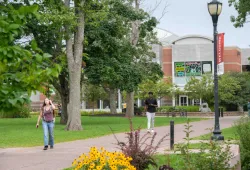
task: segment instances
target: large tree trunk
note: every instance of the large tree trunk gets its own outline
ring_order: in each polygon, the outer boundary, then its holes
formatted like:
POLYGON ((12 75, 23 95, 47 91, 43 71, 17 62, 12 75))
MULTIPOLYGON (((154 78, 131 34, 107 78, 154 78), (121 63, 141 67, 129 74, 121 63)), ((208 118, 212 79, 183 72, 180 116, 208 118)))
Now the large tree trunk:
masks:
MULTIPOLYGON (((134 115, 134 91, 132 92, 127 92, 126 101, 127 106, 126 111, 126 116, 129 117, 133 117, 134 115)), ((137 45, 139 38, 139 30, 140 22, 138 21, 134 21, 133 23, 132 21, 132 26, 131 43, 134 47, 135 46, 137 45)), ((138 10, 139 10, 140 6, 140 0, 136 0, 134 1, 135 3, 135 9, 138 10)))
POLYGON ((69 78, 70 76, 70 91, 69 95, 68 112, 68 119, 67 123, 66 130, 82 130, 81 120, 80 109, 80 73, 76 70, 73 67, 70 71, 69 78))
POLYGON ((117 114, 117 107, 116 103, 117 99, 117 90, 115 89, 110 89, 109 95, 110 103, 110 110, 111 114, 117 114))
MULTIPOLYGON (((81 119, 80 111, 81 101, 80 95, 81 93, 81 80, 82 58, 83 51, 84 29, 84 14, 82 9, 82 5, 83 7, 85 1, 78 1, 76 0, 74 6, 75 4, 75 14, 77 18, 78 18, 77 23, 78 24, 75 29, 76 31, 74 34, 74 38, 71 37, 72 33, 69 28, 65 27, 66 31, 68 34, 68 38, 66 41, 66 51, 68 64, 69 76, 69 87, 70 91, 69 95, 68 112, 68 118, 67 125, 65 129, 68 130, 74 130, 72 131, 82 130, 81 119), (74 39, 74 43, 73 45, 73 41, 74 39)), ((69 0, 65 0, 65 4, 67 8, 68 7, 70 6, 69 0)))
POLYGON ((126 117, 133 117, 134 115, 134 92, 129 92, 128 94, 127 92, 126 99, 126 105, 127 103, 126 112, 126 117))

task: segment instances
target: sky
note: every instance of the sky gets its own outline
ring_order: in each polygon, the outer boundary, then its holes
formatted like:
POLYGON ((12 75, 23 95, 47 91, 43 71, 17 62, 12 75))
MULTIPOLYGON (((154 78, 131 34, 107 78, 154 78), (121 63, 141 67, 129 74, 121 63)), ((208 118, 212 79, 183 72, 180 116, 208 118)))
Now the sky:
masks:
MULTIPOLYGON (((213 29, 212 20, 207 8, 207 4, 211 0, 162 0, 162 3, 152 15, 158 18, 160 17, 166 2, 168 3, 167 12, 164 16, 160 21, 159 25, 157 27, 167 30, 176 34, 179 36, 191 35, 192 34, 207 36, 213 38, 213 29)), ((223 9, 218 21, 218 33, 225 33, 225 46, 236 46, 242 48, 250 48, 250 23, 245 24, 243 28, 235 28, 230 20, 231 15, 237 15, 237 11, 233 7, 229 7, 228 0, 220 0, 223 4, 223 9)), ((143 7, 147 11, 154 6, 157 0, 144 0, 143 7)))

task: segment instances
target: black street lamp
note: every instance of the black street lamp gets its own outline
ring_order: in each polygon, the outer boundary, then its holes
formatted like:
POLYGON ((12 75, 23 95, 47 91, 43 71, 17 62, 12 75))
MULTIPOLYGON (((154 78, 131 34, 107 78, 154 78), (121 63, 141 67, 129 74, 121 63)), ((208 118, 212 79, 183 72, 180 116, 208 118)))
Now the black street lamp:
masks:
POLYGON ((220 13, 221 15, 222 7, 222 3, 217 1, 218 0, 212 0, 212 2, 208 3, 208 10, 212 18, 214 29, 214 96, 215 102, 214 106, 215 112, 215 122, 213 134, 212 139, 217 140, 224 140, 224 136, 221 135, 220 125, 219 120, 219 112, 218 93, 218 83, 217 64, 217 24, 220 13))

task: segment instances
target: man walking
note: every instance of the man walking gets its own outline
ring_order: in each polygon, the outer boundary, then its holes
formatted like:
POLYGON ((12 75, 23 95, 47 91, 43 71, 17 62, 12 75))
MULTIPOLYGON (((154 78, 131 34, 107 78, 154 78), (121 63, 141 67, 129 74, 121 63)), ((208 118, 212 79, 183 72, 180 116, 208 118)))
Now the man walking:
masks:
POLYGON ((153 92, 149 92, 148 95, 149 93, 149 98, 145 100, 145 107, 147 119, 148 120, 147 127, 147 131, 153 133, 154 133, 154 121, 156 109, 158 107, 157 102, 155 98, 153 98, 153 92))

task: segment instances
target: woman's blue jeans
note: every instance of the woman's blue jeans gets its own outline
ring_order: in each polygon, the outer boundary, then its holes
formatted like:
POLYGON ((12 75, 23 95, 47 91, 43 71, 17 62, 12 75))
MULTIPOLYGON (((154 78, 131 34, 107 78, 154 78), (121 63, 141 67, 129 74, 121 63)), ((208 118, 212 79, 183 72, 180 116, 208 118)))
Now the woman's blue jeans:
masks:
POLYGON ((43 128, 44 134, 44 146, 49 146, 47 145, 54 146, 54 123, 53 121, 49 122, 42 121, 43 128))

